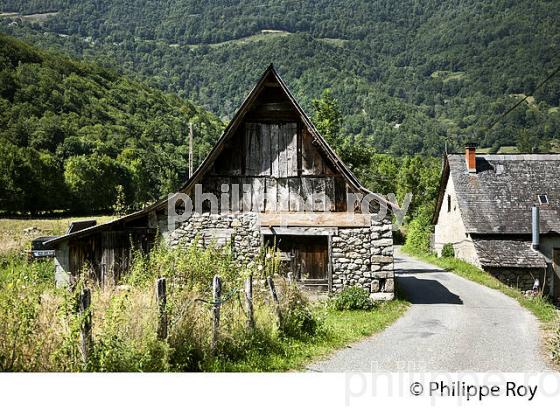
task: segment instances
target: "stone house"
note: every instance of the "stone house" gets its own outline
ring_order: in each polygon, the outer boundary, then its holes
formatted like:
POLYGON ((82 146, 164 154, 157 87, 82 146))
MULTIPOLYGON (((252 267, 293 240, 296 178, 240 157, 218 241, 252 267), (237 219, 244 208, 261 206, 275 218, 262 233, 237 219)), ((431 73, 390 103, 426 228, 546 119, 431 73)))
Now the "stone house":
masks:
POLYGON ((532 289, 537 279, 540 288, 558 300, 560 296, 560 185, 560 154, 477 155, 475 145, 468 145, 465 154, 445 154, 437 205, 432 222, 435 226, 434 237, 434 249, 440 256, 444 244, 452 244, 456 257, 482 268, 507 284, 526 290, 532 289))
POLYGON ((394 291, 392 226, 391 215, 398 207, 384 198, 365 189, 318 132, 271 64, 243 103, 206 159, 177 193, 142 210, 105 224, 88 228, 48 241, 55 248, 58 283, 64 283, 87 263, 99 283, 116 280, 126 271, 133 247, 149 252, 155 241, 161 238, 171 246, 188 246, 196 240, 200 246, 228 244, 240 264, 248 263, 257 256, 263 246, 276 246, 282 256, 282 270, 307 286, 333 291, 354 285, 366 288, 374 299, 392 299, 394 291))

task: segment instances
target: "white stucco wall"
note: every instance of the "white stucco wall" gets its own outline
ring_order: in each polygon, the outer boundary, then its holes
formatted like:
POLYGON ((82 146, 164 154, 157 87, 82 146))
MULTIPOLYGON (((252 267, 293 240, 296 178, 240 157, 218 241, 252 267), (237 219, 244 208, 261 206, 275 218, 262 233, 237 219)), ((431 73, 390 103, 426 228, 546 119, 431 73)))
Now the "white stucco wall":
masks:
POLYGON ((475 249, 470 236, 467 235, 465 227, 457 201, 457 197, 451 175, 448 180, 437 223, 435 226, 434 237, 434 249, 439 256, 445 243, 450 243, 453 245, 456 257, 479 267, 479 263, 475 249), (448 212, 448 195, 451 199, 451 208, 448 212))
POLYGON ((560 288, 559 284, 560 282, 560 266, 555 264, 553 260, 554 252, 555 249, 560 250, 560 237, 545 236, 541 236, 540 240, 540 244, 539 251, 544 257, 546 261, 549 266, 548 270, 549 274, 550 295, 556 298, 560 298, 559 290, 560 288))

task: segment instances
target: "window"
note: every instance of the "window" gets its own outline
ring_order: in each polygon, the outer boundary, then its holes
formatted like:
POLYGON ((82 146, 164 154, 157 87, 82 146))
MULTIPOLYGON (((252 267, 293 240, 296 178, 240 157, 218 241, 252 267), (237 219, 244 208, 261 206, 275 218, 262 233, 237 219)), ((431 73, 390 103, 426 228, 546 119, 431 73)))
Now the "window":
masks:
POLYGON ((447 212, 450 212, 451 210, 451 196, 449 195, 447 195, 447 212))
POLYGON ((538 196, 539 202, 541 205, 548 204, 548 198, 547 194, 541 194, 539 195, 538 196))

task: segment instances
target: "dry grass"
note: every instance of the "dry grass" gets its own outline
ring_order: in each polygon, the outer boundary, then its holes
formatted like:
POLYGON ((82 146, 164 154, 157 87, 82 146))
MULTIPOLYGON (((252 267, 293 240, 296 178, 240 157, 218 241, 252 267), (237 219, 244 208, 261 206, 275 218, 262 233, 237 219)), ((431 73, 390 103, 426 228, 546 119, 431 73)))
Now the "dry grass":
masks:
POLYGON ((95 219, 98 224, 107 222, 114 218, 111 216, 94 216, 92 217, 73 217, 55 218, 57 217, 39 219, 21 218, 0 218, 0 255, 12 252, 18 252, 29 248, 31 240, 37 237, 44 236, 54 236, 64 234, 71 222, 80 220, 95 219))

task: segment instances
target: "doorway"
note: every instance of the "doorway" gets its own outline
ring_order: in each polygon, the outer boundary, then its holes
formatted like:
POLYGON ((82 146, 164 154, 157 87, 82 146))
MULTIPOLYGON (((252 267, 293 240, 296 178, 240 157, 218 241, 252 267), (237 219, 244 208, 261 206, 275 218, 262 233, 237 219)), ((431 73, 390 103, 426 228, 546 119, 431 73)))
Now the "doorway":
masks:
POLYGON ((293 278, 304 283, 328 284, 329 275, 329 253, 328 236, 307 236, 285 235, 267 235, 265 238, 265 246, 274 247, 280 252, 281 263, 280 272, 285 275, 291 274, 293 278))

